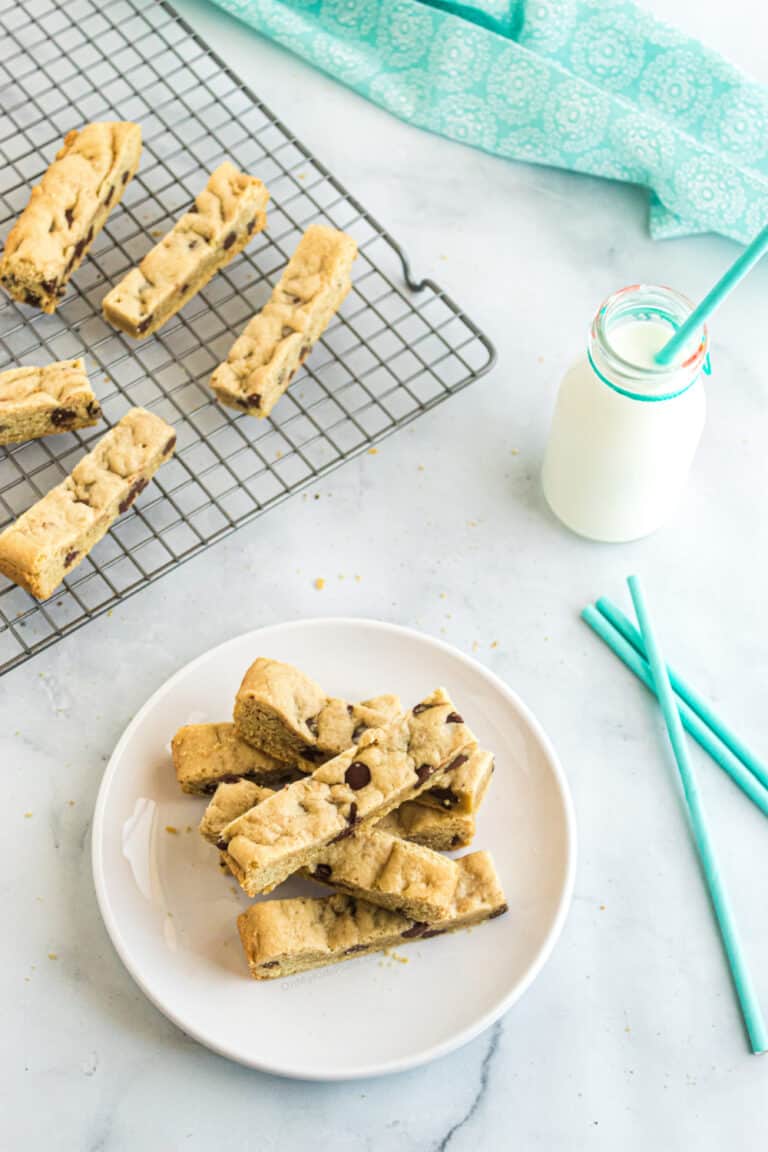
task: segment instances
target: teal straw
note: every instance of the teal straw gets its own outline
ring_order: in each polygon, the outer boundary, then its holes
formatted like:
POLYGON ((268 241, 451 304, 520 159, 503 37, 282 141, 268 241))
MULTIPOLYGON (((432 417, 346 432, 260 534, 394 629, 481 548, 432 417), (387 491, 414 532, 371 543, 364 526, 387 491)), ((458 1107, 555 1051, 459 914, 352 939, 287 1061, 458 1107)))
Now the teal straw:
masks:
POLYGON ((735 261, 663 347, 655 354, 655 363, 666 366, 672 363, 676 356, 697 333, 704 322, 719 306, 768 250, 768 225, 766 225, 739 257, 735 261))
MULTIPOLYGON (((713 711, 707 702, 668 665, 668 672, 673 689, 689 706, 703 722, 749 770, 761 783, 764 787, 768 789, 768 768, 746 746, 743 742, 713 711)), ((606 598, 600 598, 597 602, 597 608, 638 652, 644 658, 645 652, 641 635, 628 618, 606 598)), ((696 733, 691 732, 697 740, 696 733)))
MULTIPOLYGON (((682 699, 678 704, 681 721, 686 730, 729 776, 744 793, 761 811, 764 815, 768 816, 768 791, 714 735, 706 725, 682 699)), ((593 606, 588 606, 581 614, 584 620, 615 654, 645 685, 651 692, 656 693, 653 678, 648 662, 621 634, 608 618, 593 606)))
POLYGON ((726 952, 753 1053, 768 1051, 768 1033, 748 968, 731 908, 715 855, 698 786, 689 757, 685 736, 664 660, 649 613, 641 584, 637 576, 630 576, 628 583, 648 659, 682 783, 695 842, 726 952))

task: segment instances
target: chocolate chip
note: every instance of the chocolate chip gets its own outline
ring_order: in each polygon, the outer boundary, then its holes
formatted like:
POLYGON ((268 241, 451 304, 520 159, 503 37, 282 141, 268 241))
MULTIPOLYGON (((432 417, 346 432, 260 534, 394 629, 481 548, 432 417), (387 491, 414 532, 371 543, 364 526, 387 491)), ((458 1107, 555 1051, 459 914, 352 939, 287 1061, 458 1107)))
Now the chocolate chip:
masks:
POLYGON ((329 842, 332 845, 337 843, 347 838, 352 835, 353 831, 353 827, 349 826, 344 829, 335 837, 329 842))
POLYGON ((188 214, 195 214, 199 213, 199 208, 198 208, 196 203, 195 202, 188 210, 188 214))
POLYGON ((446 718, 446 723, 458 724, 464 724, 463 718, 455 711, 448 714, 446 718))
POLYGON ((350 704, 347 704, 347 713, 350 718, 354 716, 354 706, 350 704))
POLYGON ((267 961, 260 964, 259 967, 266 969, 271 969, 276 967, 280 964, 278 960, 270 960, 272 961, 267 961))
POLYGON ((145 333, 148 329, 153 319, 153 315, 150 313, 147 317, 142 320, 137 326, 137 333, 145 333))
POLYGON ((105 202, 105 206, 110 207, 115 191, 115 187, 111 186, 107 197, 105 202))
POLYGON ((247 227, 247 231, 250 236, 253 232, 257 223, 257 219, 255 218, 250 221, 247 227))
POLYGON ((212 781, 205 784, 202 788, 202 793, 205 795, 212 795, 216 790, 219 784, 215 781, 212 781))
POLYGON ((350 826, 354 826, 357 822, 357 805, 354 801, 350 806, 348 817, 348 822, 350 826))
MULTIPOLYGON (((311 349, 311 343, 304 343, 301 347, 299 355, 300 358, 300 362, 304 363, 303 362, 306 357, 311 349)), ((292 377, 294 373, 291 373, 291 377, 292 377)))
POLYGON ((51 413, 50 418, 52 424, 56 427, 63 427, 69 424, 76 419, 76 412, 71 409, 63 408, 59 407, 54 409, 51 413))
POLYGON ((164 447, 163 452, 164 455, 168 455, 175 448, 176 442, 176 436, 174 433, 169 439, 164 447))
POLYGON ((242 777, 235 773, 232 774, 225 774, 220 777, 218 782, 228 784, 238 783, 242 777))
POLYGON ((245 402, 247 408, 260 408, 262 396, 257 393, 252 393, 246 397, 245 402))
POLYGON ((422 783, 426 781, 436 770, 432 765, 424 764, 416 768, 416 775, 418 780, 422 783))
POLYGON ((461 845, 461 836, 457 834, 452 837, 451 842, 451 847, 457 847, 461 845))
POLYGON ((85 249, 86 245, 86 241, 82 238, 75 246, 74 252, 73 263, 81 257, 85 249))
POLYGON ((122 177, 121 177, 123 185, 127 184, 130 177, 130 172, 127 170, 122 173, 122 177))
POLYGON ((218 839, 216 845, 217 849, 220 851, 227 851, 228 847, 228 842, 222 839, 218 839))
POLYGON ((232 230, 225 238, 222 244, 222 249, 227 250, 233 245, 236 239, 236 232, 232 230))
POLYGON ((306 726, 313 736, 317 737, 318 733, 318 723, 317 716, 313 717, 307 718, 306 722, 306 726))
POLYGON ((437 936, 442 934, 448 930, 440 928, 431 928, 422 933, 422 938, 425 939, 437 936))
POLYGON ((190 286, 188 281, 181 285, 179 292, 182 296, 188 291, 190 286))
POLYGON ((453 808, 458 802, 458 798, 451 788, 435 787, 431 789, 429 794, 439 801, 445 808, 453 808))
POLYGON ((355 761, 350 764, 345 773, 345 782, 354 790, 359 790, 368 785, 371 780, 371 772, 369 766, 360 761, 355 761))
POLYGON ((41 286, 44 291, 49 294, 54 294, 57 290, 57 284, 56 280, 52 279, 48 279, 41 282, 41 286))
POLYGON ((40 306, 40 298, 35 294, 28 291, 25 293, 24 302, 31 306, 40 306))
POLYGON ((328 864, 322 863, 318 863, 315 868, 313 874, 314 877, 319 879, 326 880, 330 879, 332 872, 331 868, 328 864))
POLYGON ((428 710, 436 706, 437 705, 424 703, 420 703, 412 708, 412 714, 415 716, 419 715, 428 710))
POLYGON ((368 946, 364 944, 356 944, 358 945, 351 946, 344 951, 344 955, 348 955, 366 950, 368 946))
POLYGON ((147 486, 149 481, 143 477, 134 482, 126 496, 120 503, 118 507, 119 513, 123 513, 128 509, 138 496, 147 486))
POLYGON ((198 243, 197 239, 193 239, 188 241, 188 250, 192 250, 196 247, 198 243))
POLYGON ((352 735, 352 739, 353 743, 357 743, 365 731, 367 726, 365 724, 361 723, 354 728, 352 735))
POLYGON ((401 934, 402 938, 405 939, 415 938, 423 935, 428 928, 427 922, 414 922, 412 926, 401 934))
POLYGON ((285 338, 293 334, 294 329, 289 326, 283 326, 281 332, 281 338, 285 338))
POLYGON ((78 550, 71 550, 65 555, 64 560, 64 564, 66 568, 73 564, 75 560, 80 554, 78 550))
POLYGON ((68 225, 71 227, 73 223, 74 219, 74 209, 70 207, 65 210, 65 217, 68 225))
POLYGON ((468 755, 461 754, 445 767, 444 771, 450 771, 454 770, 467 762, 469 758, 468 755))
POLYGON ((504 903, 500 907, 496 909, 489 915, 489 919, 493 919, 498 917, 502 915, 508 911, 508 904, 504 903))

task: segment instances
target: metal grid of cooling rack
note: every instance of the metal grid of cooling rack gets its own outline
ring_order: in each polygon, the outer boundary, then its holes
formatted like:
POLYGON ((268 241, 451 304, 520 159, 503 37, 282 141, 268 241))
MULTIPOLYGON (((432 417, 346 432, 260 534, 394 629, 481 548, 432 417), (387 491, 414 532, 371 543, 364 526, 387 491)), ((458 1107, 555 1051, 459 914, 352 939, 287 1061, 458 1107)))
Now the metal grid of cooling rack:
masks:
MULTIPOLYGON (((48 601, 41 605, 0 575, 0 674, 12 668, 456 392, 490 368, 496 355, 490 342, 433 280, 413 284, 405 257, 397 243, 166 4, 157 0, 66 0, 0 0, 0 159, 0 235, 5 236, 68 129, 96 119, 131 119, 141 123, 144 141, 141 168, 74 278, 55 316, 45 316, 4 298, 0 304, 0 371, 15 364, 40 364, 83 354, 109 426, 134 404, 151 408, 176 426, 179 449, 152 485, 48 601), (300 374, 267 421, 236 415, 216 403, 205 382, 245 323, 264 303, 305 226, 323 220, 352 234, 360 246, 353 291, 300 374), (107 326, 99 314, 102 296, 187 207, 211 170, 225 158, 262 178, 272 192, 267 229, 154 337, 137 344, 107 326)), ((101 426, 0 449, 0 530, 64 477, 105 430, 101 426)))

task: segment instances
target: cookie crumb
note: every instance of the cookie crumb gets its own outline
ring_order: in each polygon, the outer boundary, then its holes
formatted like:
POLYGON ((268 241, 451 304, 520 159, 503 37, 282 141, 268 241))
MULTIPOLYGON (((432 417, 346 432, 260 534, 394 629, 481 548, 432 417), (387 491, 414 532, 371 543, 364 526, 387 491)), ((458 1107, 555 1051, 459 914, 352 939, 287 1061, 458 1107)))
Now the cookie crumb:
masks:
POLYGON ((175 826, 169 825, 165 825, 165 831, 169 834, 174 835, 178 835, 178 830, 175 826))
POLYGON ((76 801, 71 799, 67 801, 67 806, 71 807, 75 806, 76 802, 76 801))
POLYGON ((48 958, 53 961, 57 961, 58 957, 57 953, 53 952, 49 952, 48 954, 48 958))
POLYGON ((496 649, 498 646, 498 641, 493 641, 490 645, 491 650, 492 649, 496 649))
POLYGON ((356 574, 354 578, 356 582, 360 582, 361 580, 361 576, 356 574))
POLYGON ((473 641, 472 646, 472 651, 475 652, 477 651, 479 647, 479 643, 477 641, 473 641))
POLYGON ((378 449, 375 447, 371 447, 368 451, 369 456, 370 455, 375 455, 378 453, 378 449))
POLYGON ((519 449, 515 448, 510 450, 510 454, 514 456, 516 456, 520 454, 519 449))
POLYGON ((315 579, 314 584, 315 589, 319 590, 323 590, 325 586, 325 579, 320 577, 315 579))
POLYGON ((420 464, 419 466, 418 464, 417 470, 422 471, 422 472, 425 471, 425 466, 420 464))
POLYGON ((25 819, 29 819, 33 817, 33 815, 32 811, 28 811, 24 813, 24 817, 25 819))

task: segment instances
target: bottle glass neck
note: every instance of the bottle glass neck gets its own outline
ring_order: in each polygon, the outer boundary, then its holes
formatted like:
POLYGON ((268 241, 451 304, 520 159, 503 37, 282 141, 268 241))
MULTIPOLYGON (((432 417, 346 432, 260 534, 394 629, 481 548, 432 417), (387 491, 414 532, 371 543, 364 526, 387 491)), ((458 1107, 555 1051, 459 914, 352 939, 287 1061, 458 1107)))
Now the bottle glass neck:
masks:
POLYGON ((632 285, 613 294, 601 306, 596 315, 590 332, 588 352, 592 368, 603 382, 621 394, 640 401, 657 401, 671 399, 686 391, 707 367, 708 331, 705 325, 671 366, 661 366, 655 363, 654 355, 690 315, 694 307, 687 298, 667 287, 647 285, 632 285))

